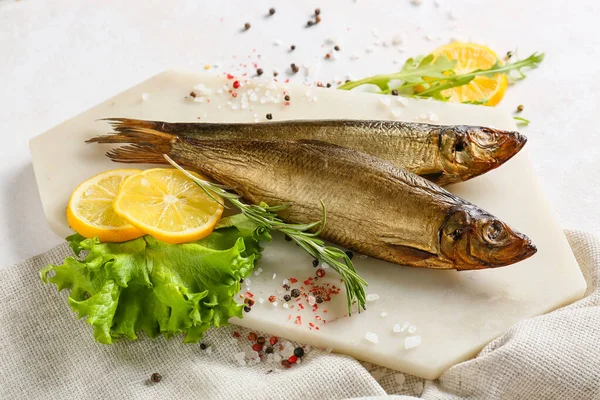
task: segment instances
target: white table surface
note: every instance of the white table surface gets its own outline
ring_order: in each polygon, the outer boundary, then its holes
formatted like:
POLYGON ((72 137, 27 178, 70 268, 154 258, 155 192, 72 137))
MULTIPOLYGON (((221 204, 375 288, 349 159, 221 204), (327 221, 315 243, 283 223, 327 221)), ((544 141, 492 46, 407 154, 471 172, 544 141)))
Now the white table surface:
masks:
POLYGON ((218 64, 210 70, 218 72, 234 71, 251 56, 267 74, 279 69, 280 77, 288 75, 291 61, 304 68, 292 80, 333 81, 334 77, 345 80, 350 72, 352 78, 397 70, 407 57, 425 53, 452 39, 470 40, 489 45, 499 53, 517 48, 523 57, 537 50, 547 52, 546 61, 525 80, 510 88, 500 107, 512 112, 519 103, 525 106, 523 114, 533 123, 522 131, 530 138, 527 147, 548 197, 564 227, 600 232, 600 148, 597 144, 600 134, 596 118, 600 112, 598 66, 600 59, 600 36, 596 33, 600 14, 600 3, 594 0, 567 2, 556 0, 439 0, 424 0, 419 7, 408 0, 232 1, 141 1, 91 0, 76 2, 68 0, 0 0, 0 134, 2 138, 0 165, 0 269, 46 250, 62 242, 46 225, 35 183, 28 146, 29 139, 107 98, 167 68, 202 69, 207 64, 218 64), (309 29, 304 26, 315 7, 322 9, 322 23, 309 29), (326 39, 331 39, 341 47, 337 60, 325 60, 324 55, 334 47, 326 39), (403 44, 391 46, 392 37, 403 36, 403 44), (270 6, 276 8, 275 16, 265 17, 270 6), (249 31, 241 32, 245 21, 253 24, 249 31), (288 51, 291 44, 298 46, 294 52, 288 51))

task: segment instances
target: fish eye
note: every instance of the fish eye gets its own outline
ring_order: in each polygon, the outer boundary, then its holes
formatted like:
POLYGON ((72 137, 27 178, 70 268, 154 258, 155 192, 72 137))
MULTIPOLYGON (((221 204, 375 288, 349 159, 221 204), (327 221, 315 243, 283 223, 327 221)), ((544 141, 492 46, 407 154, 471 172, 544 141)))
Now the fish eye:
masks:
POLYGON ((500 236, 504 229, 503 224, 498 221, 495 221, 487 225, 485 232, 485 236, 491 241, 497 240, 496 239, 500 236))

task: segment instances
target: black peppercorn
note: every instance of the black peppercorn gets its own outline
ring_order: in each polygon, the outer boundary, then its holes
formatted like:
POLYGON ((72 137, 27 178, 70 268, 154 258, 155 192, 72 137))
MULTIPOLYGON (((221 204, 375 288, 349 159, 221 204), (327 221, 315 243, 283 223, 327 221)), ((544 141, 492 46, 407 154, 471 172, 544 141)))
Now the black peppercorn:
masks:
POLYGON ((399 93, 398 90, 395 89, 391 91, 391 94, 395 96, 398 96, 399 93))
POLYGON ((292 71, 294 72, 292 73, 297 73, 299 71, 299 67, 294 63, 293 62, 290 66, 292 71))
POLYGON ((274 350, 272 346, 268 346, 265 350, 266 355, 267 354, 270 354, 274 352, 274 350))
POLYGON ((266 119, 268 120, 272 120, 272 118, 273 118, 271 113, 267 113, 266 115, 266 119))
POLYGON ((275 8, 270 8, 269 11, 269 15, 274 15, 276 11, 275 8))
POLYGON ((295 45, 291 45, 290 50, 292 51, 296 49, 296 46, 295 45))
POLYGON ((296 347, 293 354, 297 357, 300 358, 304 356, 304 349, 301 347, 296 347))
POLYGON ((290 101, 291 97, 288 95, 287 94, 284 98, 285 101, 290 101))
POLYGON ((307 23, 307 27, 308 25, 309 27, 314 25, 314 22, 311 20, 310 19, 307 23))
POLYGON ((162 375, 158 373, 153 373, 150 378, 151 382, 155 383, 159 383, 162 379, 162 375))
POLYGON ((316 14, 314 15, 320 15, 321 11, 320 8, 316 8, 314 13, 316 14))
POLYGON ((288 294, 287 294, 283 296, 284 301, 289 302, 291 300, 291 296, 288 294))
POLYGON ((312 262, 312 266, 316 268, 319 264, 319 261, 316 259, 315 258, 312 262))
POLYGON ((262 75, 264 71, 263 70, 262 68, 258 68, 256 71, 257 75, 260 76, 262 75))
POLYGON ((207 346, 206 344, 202 343, 200 345, 201 350, 206 350, 207 346))
POLYGON ((326 86, 328 88, 330 88, 332 86, 331 83, 327 83, 326 86))
POLYGON ((335 46, 334 47, 335 52, 336 51, 340 51, 340 47, 337 45, 335 46))
POLYGON ((261 336, 260 335, 257 339, 257 343, 262 344, 266 343, 265 342, 265 338, 261 336))
POLYGON ((246 307, 245 305, 243 309, 245 312, 249 312, 251 311, 251 307, 246 305, 246 307))
POLYGON ((299 289, 296 288, 291 291, 291 296, 295 298, 299 297, 300 296, 300 292, 299 289))
POLYGON ((323 298, 320 296, 316 296, 316 303, 320 304, 321 303, 323 302, 323 298))
POLYGON ((284 290, 288 291, 290 290, 290 286, 288 284, 284 284, 283 286, 284 290))
POLYGON ((246 24, 245 22, 244 29, 246 30, 250 29, 251 25, 251 24, 247 22, 246 24))

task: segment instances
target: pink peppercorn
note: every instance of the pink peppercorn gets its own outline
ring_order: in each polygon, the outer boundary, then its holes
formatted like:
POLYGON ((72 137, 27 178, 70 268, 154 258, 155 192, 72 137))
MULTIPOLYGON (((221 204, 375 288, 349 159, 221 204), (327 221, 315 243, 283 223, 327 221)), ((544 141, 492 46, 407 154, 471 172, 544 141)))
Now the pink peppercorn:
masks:
POLYGON ((238 88, 240 87, 240 82, 238 81, 234 81, 233 84, 233 88, 237 89, 238 88))
POLYGON ((294 355, 293 355, 289 357, 288 360, 291 363, 296 363, 297 359, 298 358, 294 355))
POLYGON ((271 345, 276 345, 274 344, 278 343, 278 337, 275 336, 271 336, 269 340, 269 341, 271 345))
POLYGON ((321 278, 325 276, 326 274, 325 270, 321 268, 319 268, 318 270, 317 268, 316 275, 320 278, 321 278))
POLYGON ((257 352, 260 352, 262 350, 263 346, 263 345, 259 343, 255 343, 252 347, 253 350, 257 352))

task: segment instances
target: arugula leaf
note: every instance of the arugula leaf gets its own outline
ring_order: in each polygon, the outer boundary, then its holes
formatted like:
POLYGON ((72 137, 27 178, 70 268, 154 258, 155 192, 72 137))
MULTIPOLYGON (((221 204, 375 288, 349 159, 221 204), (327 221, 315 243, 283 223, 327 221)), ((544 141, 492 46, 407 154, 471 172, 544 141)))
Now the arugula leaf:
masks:
POLYGON ((483 70, 479 69, 468 73, 458 74, 453 70, 456 64, 456 60, 450 60, 443 55, 435 59, 433 54, 409 59, 404 65, 401 71, 391 74, 377 75, 356 81, 348 82, 338 87, 338 89, 349 90, 362 85, 369 84, 377 85, 384 95, 393 92, 389 85, 391 80, 402 80, 401 85, 393 89, 402 95, 424 98, 431 98, 442 101, 448 101, 447 97, 442 94, 444 90, 469 84, 472 80, 479 76, 493 77, 498 74, 506 74, 513 83, 526 77, 522 69, 535 68, 544 60, 545 53, 534 53, 527 58, 502 65, 498 61, 489 69, 483 70))
POLYGON ((242 305, 236 303, 234 297, 241 289, 240 280, 250 275, 262 251, 259 241, 271 239, 268 232, 238 218, 229 226, 214 231, 211 235, 197 242, 177 245, 168 244, 148 236, 122 243, 100 243, 97 238, 87 239, 79 235, 73 235, 67 238, 77 257, 68 257, 61 266, 48 265, 39 272, 43 282, 57 284, 58 290, 71 289, 69 304, 80 318, 87 316, 87 323, 93 326, 95 340, 108 345, 121 336, 134 341, 141 330, 152 338, 162 334, 167 338, 184 332, 186 342, 197 342, 209 327, 227 325, 230 317, 242 317, 242 305), (88 252, 83 259, 78 259, 84 252, 88 252))

